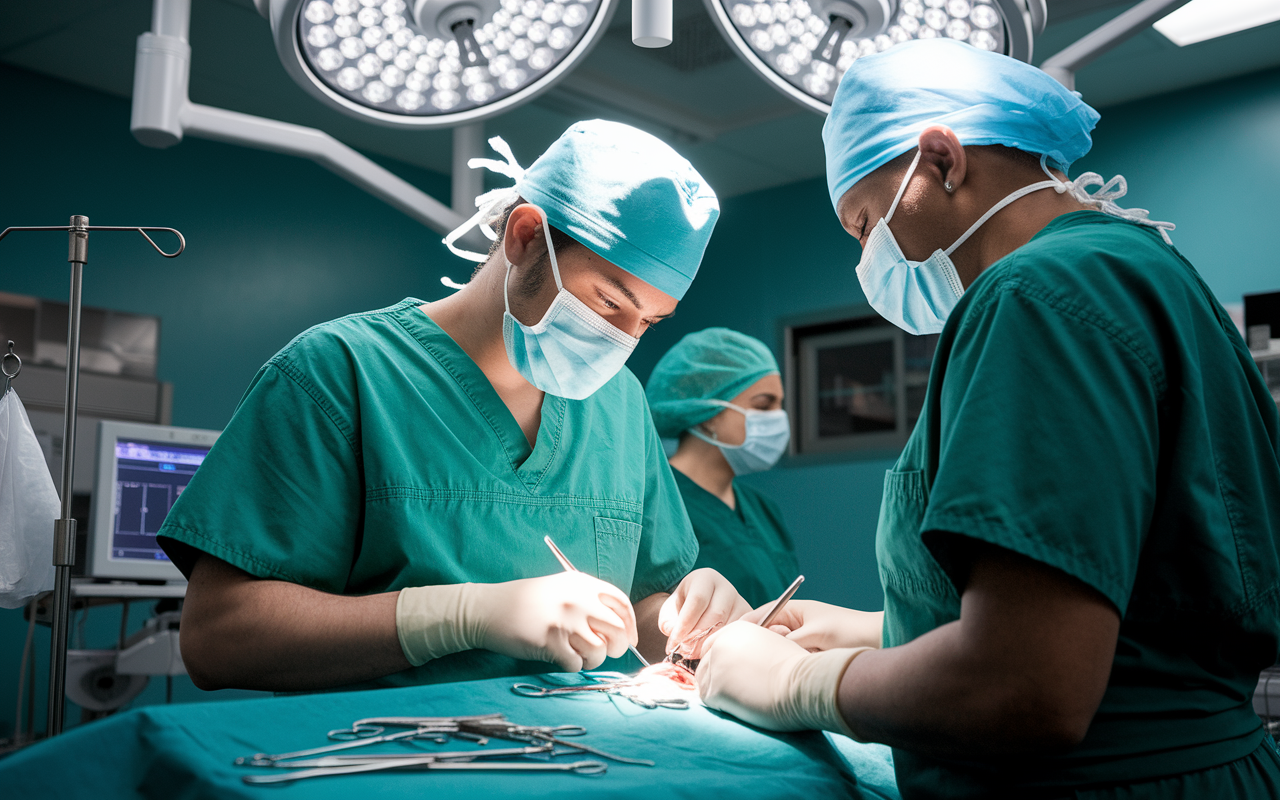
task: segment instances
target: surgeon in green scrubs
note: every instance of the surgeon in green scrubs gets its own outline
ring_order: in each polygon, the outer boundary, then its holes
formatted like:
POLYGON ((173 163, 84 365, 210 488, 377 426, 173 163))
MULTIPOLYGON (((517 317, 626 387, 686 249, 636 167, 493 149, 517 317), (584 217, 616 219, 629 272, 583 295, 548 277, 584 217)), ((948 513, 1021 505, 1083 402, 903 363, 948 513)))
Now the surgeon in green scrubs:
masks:
POLYGON ((1170 225, 1116 205, 1126 186, 1089 173, 1067 182, 1069 164, 1089 150, 1096 112, 1034 67, 949 40, 909 42, 855 62, 839 86, 824 131, 831 199, 842 224, 864 246, 856 273, 869 302, 883 315, 911 333, 941 332, 921 417, 897 463, 886 477, 876 548, 885 597, 884 616, 800 601, 791 603, 771 631, 759 628, 755 612, 709 639, 697 676, 706 703, 773 729, 823 728, 891 745, 902 798, 1280 798, 1280 754, 1251 707, 1259 672, 1280 657, 1280 416, 1236 328, 1199 275, 1169 242, 1170 225))
POLYGON ((430 304, 414 299, 319 325, 299 335, 259 371, 222 436, 166 519, 158 541, 190 580, 182 621, 184 662, 196 685, 289 691, 405 685, 595 667, 635 645, 660 659, 669 640, 749 610, 727 581, 710 570, 693 571, 698 547, 648 413, 641 385, 623 365, 640 335, 673 311, 694 277, 718 213, 717 197, 688 163, 655 137, 618 123, 591 121, 572 126, 525 172, 499 138, 490 141, 506 161, 478 161, 516 181, 481 198, 472 224, 486 226, 496 240, 469 282, 452 296, 430 304), (580 572, 564 572, 542 539, 549 534, 580 572))
POLYGON ((747 602, 757 607, 778 597, 799 572, 795 549, 778 507, 760 491, 734 478, 771 468, 786 450, 790 434, 780 373, 774 356, 763 342, 728 328, 715 327, 686 335, 660 359, 647 382, 646 393, 658 434, 665 439, 678 438, 678 448, 669 461, 700 547, 696 566, 712 568, 728 579, 747 602))

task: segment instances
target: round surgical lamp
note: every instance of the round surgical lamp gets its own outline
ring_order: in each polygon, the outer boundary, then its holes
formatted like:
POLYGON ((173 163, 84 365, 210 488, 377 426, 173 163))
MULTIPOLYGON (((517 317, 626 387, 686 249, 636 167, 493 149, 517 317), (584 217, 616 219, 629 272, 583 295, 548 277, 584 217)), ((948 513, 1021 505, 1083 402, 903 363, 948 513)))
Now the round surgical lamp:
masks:
POLYGON ((254 0, 270 21, 278 55, 293 78, 312 94, 349 115, 388 126, 418 128, 451 127, 493 117, 532 99, 558 82, 601 38, 615 9, 615 0, 304 0, 254 0))
POLYGON ((856 59, 884 50, 896 44, 915 39, 947 37, 1030 62, 1034 36, 1043 31, 1046 15, 1045 0, 705 0, 711 15, 745 61, 788 97, 826 115, 840 78, 856 59))

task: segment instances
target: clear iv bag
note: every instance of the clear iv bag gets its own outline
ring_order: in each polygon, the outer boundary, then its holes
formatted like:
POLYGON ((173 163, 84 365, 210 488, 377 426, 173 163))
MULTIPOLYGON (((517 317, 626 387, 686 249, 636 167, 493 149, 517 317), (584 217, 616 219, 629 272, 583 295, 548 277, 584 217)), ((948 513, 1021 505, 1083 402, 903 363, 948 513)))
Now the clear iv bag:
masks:
POLYGON ((31 597, 54 588, 55 570, 52 563, 54 524, 60 513, 60 502, 43 454, 24 407, 15 391, 9 390, 0 400, 0 608, 19 608, 31 597))

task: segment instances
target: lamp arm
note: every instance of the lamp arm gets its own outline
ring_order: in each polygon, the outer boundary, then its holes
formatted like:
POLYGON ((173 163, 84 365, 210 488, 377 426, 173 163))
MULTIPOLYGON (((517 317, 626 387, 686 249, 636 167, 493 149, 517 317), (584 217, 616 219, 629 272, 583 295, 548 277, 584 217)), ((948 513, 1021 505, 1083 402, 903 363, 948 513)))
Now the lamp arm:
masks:
POLYGON ((1076 72, 1099 56, 1144 30, 1154 22, 1185 4, 1190 0, 1144 0, 1047 59, 1041 64, 1040 68, 1068 89, 1074 90, 1076 72))
POLYGON ((263 150, 308 158, 441 234, 447 234, 467 219, 424 192, 323 131, 316 129, 189 102, 182 108, 179 119, 184 132, 207 139, 241 145, 263 150))
POLYGON ((321 130, 192 103, 188 98, 190 46, 187 40, 190 0, 155 0, 153 11, 153 31, 143 33, 137 40, 131 123, 132 134, 144 145, 162 148, 178 144, 185 134, 275 152, 308 158, 443 235, 461 225, 470 214, 459 213, 321 130))

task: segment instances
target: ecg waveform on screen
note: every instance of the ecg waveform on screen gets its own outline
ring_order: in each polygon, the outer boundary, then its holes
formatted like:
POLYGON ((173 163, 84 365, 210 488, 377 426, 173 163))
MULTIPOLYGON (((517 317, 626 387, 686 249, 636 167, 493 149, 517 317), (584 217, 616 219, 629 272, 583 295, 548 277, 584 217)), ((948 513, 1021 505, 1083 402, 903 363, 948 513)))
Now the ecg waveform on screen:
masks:
POLYGON ((190 448, 165 448, 145 443, 121 442, 117 444, 116 496, 112 557, 149 560, 166 560, 167 557, 156 541, 156 536, 173 505, 186 487, 203 459, 204 453, 190 448))
POLYGON ((155 536, 173 504, 186 485, 158 484, 119 481, 118 486, 118 496, 116 532, 127 534, 143 534, 155 536))

